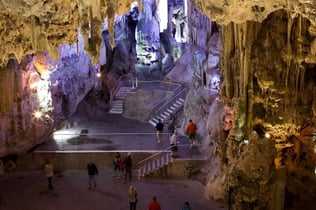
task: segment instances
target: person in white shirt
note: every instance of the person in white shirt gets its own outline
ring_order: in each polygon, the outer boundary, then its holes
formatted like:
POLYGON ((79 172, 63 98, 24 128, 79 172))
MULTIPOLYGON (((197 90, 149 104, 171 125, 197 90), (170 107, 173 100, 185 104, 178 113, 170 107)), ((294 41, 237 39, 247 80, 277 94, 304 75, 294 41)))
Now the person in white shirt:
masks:
POLYGON ((178 148, 177 145, 178 133, 179 132, 175 131, 170 138, 170 142, 171 150, 172 151, 171 154, 172 157, 176 157, 177 155, 178 148))

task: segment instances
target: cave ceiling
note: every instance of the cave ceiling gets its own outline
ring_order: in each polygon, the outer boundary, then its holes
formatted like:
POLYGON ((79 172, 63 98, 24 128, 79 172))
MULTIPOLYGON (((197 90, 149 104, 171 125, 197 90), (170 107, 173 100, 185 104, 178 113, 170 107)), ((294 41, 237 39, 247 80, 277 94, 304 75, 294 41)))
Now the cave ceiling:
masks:
MULTIPOLYGON (((22 57, 27 54, 35 53, 39 51, 48 51, 50 56, 55 59, 58 59, 58 48, 59 44, 70 43, 77 43, 78 35, 77 37, 79 27, 84 38, 85 47, 85 51, 91 55, 93 62, 97 62, 99 55, 99 47, 101 44, 101 26, 105 18, 108 20, 109 30, 113 38, 113 25, 115 15, 121 15, 128 12, 131 4, 135 0, 122 0, 118 1, 114 0, 56 0, 52 1, 46 0, 41 1, 35 0, 2 0, 0 3, 0 34, 1 42, 0 51, 1 55, 0 62, 0 66, 5 67, 10 58, 15 58, 21 61, 22 57)), ((271 12, 281 9, 286 9, 295 14, 300 13, 314 24, 316 19, 315 12, 315 1, 309 0, 236 0, 193 0, 201 11, 219 24, 227 24, 231 22, 240 23, 250 20, 262 22, 271 12)), ((142 4, 141 0, 137 0, 140 10, 142 4)))

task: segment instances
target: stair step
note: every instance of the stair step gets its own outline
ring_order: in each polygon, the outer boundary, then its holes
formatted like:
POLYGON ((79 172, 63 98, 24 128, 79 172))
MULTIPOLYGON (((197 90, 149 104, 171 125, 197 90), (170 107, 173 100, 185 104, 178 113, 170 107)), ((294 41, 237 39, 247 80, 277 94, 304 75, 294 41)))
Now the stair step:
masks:
POLYGON ((121 107, 117 107, 115 106, 110 109, 111 110, 123 110, 123 108, 121 107))
POLYGON ((183 103, 185 102, 185 100, 181 98, 179 98, 177 99, 183 103))
POLYGON ((167 115, 163 113, 161 113, 160 116, 164 119, 168 118, 168 115, 167 115))
POLYGON ((154 126, 156 126, 157 123, 152 120, 148 120, 150 121, 148 122, 154 126))
POLYGON ((170 113, 166 111, 165 111, 162 113, 167 116, 168 119, 172 113, 170 113))
POLYGON ((123 101, 119 100, 115 100, 111 103, 114 104, 123 104, 123 101))
POLYGON ((181 106, 183 106, 183 103, 179 101, 176 101, 174 105, 181 106))
POLYGON ((109 113, 114 114, 122 114, 123 112, 124 111, 116 110, 110 110, 109 113))
POLYGON ((115 109, 119 108, 122 109, 124 107, 120 105, 115 105, 111 107, 111 109, 115 109))
POLYGON ((165 111, 171 114, 175 112, 169 108, 165 111))
POLYGON ((123 110, 123 107, 121 106, 112 106, 110 110, 123 110))
POLYGON ((171 109, 173 111, 174 111, 178 108, 173 105, 168 108, 171 109))

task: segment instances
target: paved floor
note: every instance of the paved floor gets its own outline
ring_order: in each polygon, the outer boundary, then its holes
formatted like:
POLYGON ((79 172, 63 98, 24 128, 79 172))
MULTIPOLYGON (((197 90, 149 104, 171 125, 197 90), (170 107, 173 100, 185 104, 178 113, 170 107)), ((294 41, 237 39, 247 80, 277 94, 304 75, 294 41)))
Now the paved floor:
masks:
POLYGON ((88 176, 86 171, 63 171, 56 175, 53 180, 54 190, 50 192, 47 188, 47 182, 42 171, 16 172, 0 179, 0 209, 3 210, 128 210, 129 206, 127 194, 129 185, 132 184, 136 187, 138 194, 138 199, 137 210, 147 210, 148 203, 155 194, 161 204, 163 210, 180 210, 184 201, 189 201, 193 210, 214 210, 227 209, 226 204, 219 203, 205 198, 203 194, 204 187, 199 181, 189 180, 145 179, 128 181, 125 185, 122 180, 112 176, 112 171, 102 170, 97 178, 97 187, 92 190, 88 190, 88 176))
MULTIPOLYGON (((94 117, 85 117, 85 119, 78 117, 72 126, 58 130, 43 144, 36 148, 36 151, 78 151, 130 151, 134 152, 141 151, 152 152, 166 150, 170 145, 168 133, 163 134, 161 143, 157 143, 155 129, 151 124, 132 119, 126 119, 120 115, 103 112, 98 116, 102 116, 102 118, 94 117)), ((180 129, 180 134, 178 139, 179 155, 180 158, 204 158, 205 156, 200 151, 197 146, 191 149, 189 147, 189 143, 188 139, 180 129)), ((165 127, 165 132, 167 132, 167 124, 165 127)))

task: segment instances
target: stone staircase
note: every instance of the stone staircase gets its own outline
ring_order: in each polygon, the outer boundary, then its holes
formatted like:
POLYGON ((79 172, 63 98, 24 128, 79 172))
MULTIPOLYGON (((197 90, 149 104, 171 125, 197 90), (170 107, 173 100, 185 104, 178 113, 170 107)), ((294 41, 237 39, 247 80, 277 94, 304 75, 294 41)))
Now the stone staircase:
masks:
POLYGON ((171 102, 169 106, 167 107, 159 114, 154 115, 148 122, 154 126, 158 123, 158 122, 160 118, 162 122, 168 122, 170 117, 171 116, 177 111, 183 107, 184 103, 184 99, 182 98, 174 98, 171 102))
POLYGON ((124 100, 127 95, 132 89, 132 87, 120 87, 115 95, 114 99, 111 104, 111 110, 110 108, 109 113, 114 114, 122 114, 123 112, 123 104, 124 100))
POLYGON ((146 176, 151 174, 162 169, 172 163, 172 161, 171 152, 167 151, 163 151, 155 154, 138 163, 139 165, 138 173, 138 177, 139 179, 146 176))

